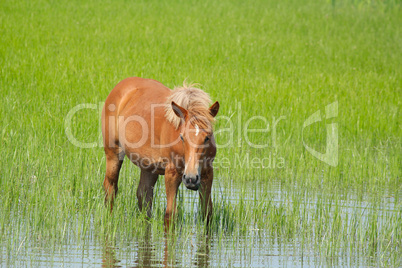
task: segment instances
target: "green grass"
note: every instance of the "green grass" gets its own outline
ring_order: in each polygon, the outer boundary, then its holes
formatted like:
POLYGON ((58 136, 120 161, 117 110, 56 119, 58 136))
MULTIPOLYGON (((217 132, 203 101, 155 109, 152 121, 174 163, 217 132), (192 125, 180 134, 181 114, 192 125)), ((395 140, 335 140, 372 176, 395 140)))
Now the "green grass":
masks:
MULTIPOLYGON (((401 191, 401 64, 402 60, 401 7, 399 1, 258 1, 251 3, 240 1, 140 1, 133 3, 124 1, 88 2, 6 1, 0 3, 0 207, 0 239, 4 254, 0 263, 11 261, 37 247, 59 248, 65 244, 85 244, 89 237, 99 242, 110 236, 116 245, 142 238, 151 227, 153 240, 163 243, 157 236, 163 237, 164 191, 161 177, 150 224, 138 210, 135 193, 139 177, 138 169, 126 161, 121 172, 120 191, 112 218, 104 208, 102 186, 105 167, 102 147, 78 148, 67 139, 64 121, 69 111, 78 104, 87 103, 99 106, 117 82, 131 75, 156 79, 172 88, 186 80, 199 83, 221 106, 220 114, 231 118, 232 125, 222 118, 217 121, 216 130, 231 128, 231 132, 217 133, 218 144, 231 144, 218 150, 215 185, 223 188, 214 192, 214 221, 212 226, 214 242, 225 264, 237 256, 230 248, 243 248, 244 267, 250 265, 253 254, 248 252, 244 240, 248 237, 263 246, 267 238, 283 245, 294 245, 296 253, 311 252, 324 262, 337 258, 344 260, 358 255, 367 265, 396 266, 401 265, 401 191), (326 141, 325 124, 337 122, 339 134, 339 162, 335 168, 314 158, 303 146, 302 131, 305 120, 319 109, 325 116, 325 106, 337 100, 339 113, 337 118, 321 122, 304 130, 304 142, 324 153, 326 141), (245 123, 254 116, 261 116, 269 121, 269 131, 244 134, 245 123), (277 162, 265 162, 263 168, 240 165, 245 161, 265 157, 277 162), (266 148, 257 149, 247 144, 247 137, 253 144, 268 144, 266 148), (276 127, 276 139, 272 140, 274 122, 282 116, 276 127)), ((203 229, 201 221, 195 219, 199 213, 188 208, 185 195, 180 197, 187 209, 180 210, 177 242, 173 248, 176 257, 190 247, 187 237, 200 237, 203 229)), ((87 109, 76 113, 72 123, 72 132, 79 141, 100 142, 99 109, 87 109)), ((266 122, 253 120, 249 127, 266 128, 266 122)), ((327 265, 343 265, 330 261, 327 265)))

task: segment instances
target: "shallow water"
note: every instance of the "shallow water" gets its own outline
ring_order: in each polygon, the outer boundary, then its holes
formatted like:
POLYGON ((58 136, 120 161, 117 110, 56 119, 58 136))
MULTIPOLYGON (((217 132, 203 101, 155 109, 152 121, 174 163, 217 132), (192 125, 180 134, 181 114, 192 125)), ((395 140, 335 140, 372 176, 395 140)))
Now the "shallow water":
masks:
POLYGON ((215 237, 198 237, 194 236, 177 238, 186 246, 174 246, 169 244, 169 239, 153 236, 151 230, 136 241, 126 241, 120 245, 111 246, 109 240, 101 244, 94 240, 88 238, 82 246, 74 243, 62 246, 56 250, 47 248, 32 247, 27 249, 23 249, 14 260, 1 260, 1 266, 30 267, 250 267, 315 266, 324 264, 332 266, 337 265, 354 267, 367 266, 367 261, 360 257, 352 258, 321 258, 315 253, 306 248, 300 248, 299 244, 290 242, 282 243, 271 237, 262 230, 251 230, 247 236, 239 237, 235 241, 230 237, 219 239, 215 237))
MULTIPOLYGON (((303 266, 308 267, 319 266, 362 267, 384 265, 378 256, 366 256, 354 250, 340 250, 333 253, 329 257, 318 250, 310 243, 305 243, 306 238, 301 235, 286 236, 276 231, 272 231, 272 227, 257 225, 246 218, 241 220, 243 228, 240 232, 238 227, 230 232, 212 232, 208 235, 197 229, 196 224, 176 227, 180 229, 174 234, 164 234, 162 226, 149 225, 140 227, 144 230, 128 239, 118 237, 111 240, 97 236, 95 231, 88 231, 89 235, 78 241, 71 239, 61 242, 53 241, 51 245, 45 241, 33 241, 27 238, 27 234, 19 234, 17 252, 8 252, 5 240, 2 244, 2 256, 0 260, 0 266, 31 267, 190 267, 282 267, 303 266)), ((260 184, 246 183, 234 185, 230 183, 226 184, 216 182, 213 189, 214 203, 230 203, 234 205, 239 203, 239 196, 246 203, 257 205, 262 198, 268 198, 277 204, 288 204, 291 208, 291 203, 303 201, 304 207, 308 210, 316 210, 320 203, 328 206, 328 196, 333 193, 323 193, 315 190, 310 193, 292 188, 288 189, 279 183, 260 184)), ((396 204, 395 197, 385 194, 379 199, 381 204, 376 204, 367 198, 359 197, 352 193, 348 193, 338 200, 339 211, 353 215, 362 215, 360 225, 369 220, 368 216, 371 209, 378 209, 377 215, 384 213, 391 213, 400 208, 400 204, 396 204)), ((194 217, 193 223, 197 222, 198 193, 181 188, 178 198, 183 200, 185 217, 194 217)), ((165 204, 164 187, 162 182, 156 189, 156 194, 160 196, 154 206, 164 208, 165 204)), ((330 211, 335 204, 325 208, 330 211)), ((378 229, 383 225, 380 220, 378 229)), ((352 215, 347 221, 352 221, 352 215)), ((311 236, 317 235, 312 232, 311 236)), ((334 216, 329 212, 330 217, 334 216)))

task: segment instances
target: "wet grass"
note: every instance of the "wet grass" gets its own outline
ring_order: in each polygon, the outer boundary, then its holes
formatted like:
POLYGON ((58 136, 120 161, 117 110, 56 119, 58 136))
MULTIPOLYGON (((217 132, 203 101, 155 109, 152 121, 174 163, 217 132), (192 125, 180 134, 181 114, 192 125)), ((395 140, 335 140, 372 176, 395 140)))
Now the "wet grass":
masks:
POLYGON ((24 2, 3 1, 0 5, 0 33, 2 37, 0 48, 0 153, 0 212, 1 264, 10 265, 21 259, 33 264, 40 248, 47 248, 51 252, 61 251, 64 245, 88 246, 89 241, 102 244, 106 240, 114 247, 121 248, 120 259, 130 259, 129 241, 143 242, 149 234, 155 246, 155 258, 161 257, 164 250, 163 217, 165 206, 163 179, 158 183, 153 218, 148 221, 138 210, 135 195, 139 171, 127 161, 123 166, 116 209, 111 217, 103 207, 102 183, 105 169, 103 151, 100 146, 99 105, 118 81, 130 76, 138 76, 156 79, 171 87, 187 80, 202 83, 202 87, 221 103, 220 117, 216 126, 219 149, 215 165, 214 214, 210 241, 203 241, 204 226, 199 219, 197 197, 181 192, 178 226, 168 248, 171 252, 167 261, 185 264, 187 254, 194 248, 202 249, 198 256, 210 255, 209 260, 199 260, 214 264, 252 266, 256 257, 274 252, 273 245, 285 251, 331 265, 348 265, 401 266, 401 120, 401 35, 398 26, 402 22, 400 3, 391 1, 334 1, 236 2, 228 1, 195 3, 176 1, 122 2, 80 2, 52 3, 44 1, 24 2), (335 167, 320 161, 307 152, 302 142, 321 152, 325 152, 327 140, 326 124, 337 123, 339 136, 338 163, 335 167), (66 134, 65 118, 72 107, 89 102, 94 108, 79 111, 73 118, 71 130, 78 141, 95 143, 95 148, 79 148, 69 141, 66 134), (339 103, 337 117, 319 122, 303 130, 303 123, 319 109, 325 118, 325 107, 335 101, 339 103), (244 132, 247 124, 252 128, 268 129, 264 132, 244 132), (268 251, 250 252, 250 242, 268 251), (214 248, 206 250, 205 244, 213 244, 214 248))

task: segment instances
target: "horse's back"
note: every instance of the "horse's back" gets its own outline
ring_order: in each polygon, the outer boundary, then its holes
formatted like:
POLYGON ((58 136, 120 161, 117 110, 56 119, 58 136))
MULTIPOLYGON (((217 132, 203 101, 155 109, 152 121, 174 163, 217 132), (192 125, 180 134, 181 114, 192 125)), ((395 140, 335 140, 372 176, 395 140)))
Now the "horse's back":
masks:
MULTIPOLYGON (((172 91, 161 83, 155 80, 135 77, 130 77, 119 82, 110 93, 106 100, 102 113, 102 129, 105 147, 112 147, 121 146, 125 149, 126 153, 131 152, 143 151, 143 148, 149 148, 149 143, 151 139, 146 139, 144 145, 141 141, 147 135, 151 134, 150 126, 154 125, 155 134, 160 133, 166 122, 164 115, 164 106, 168 97, 172 94, 172 91), (127 147, 127 144, 135 144, 136 146, 127 147), (123 134, 124 140, 119 139, 123 134)), ((158 140, 158 137, 153 138, 158 140)))
POLYGON ((114 104, 121 107, 121 103, 128 99, 129 100, 133 98, 137 93, 142 95, 147 94, 157 96, 160 94, 168 96, 171 90, 165 86, 161 83, 155 80, 136 77, 131 77, 123 80, 116 85, 110 93, 106 100, 106 104, 114 104))

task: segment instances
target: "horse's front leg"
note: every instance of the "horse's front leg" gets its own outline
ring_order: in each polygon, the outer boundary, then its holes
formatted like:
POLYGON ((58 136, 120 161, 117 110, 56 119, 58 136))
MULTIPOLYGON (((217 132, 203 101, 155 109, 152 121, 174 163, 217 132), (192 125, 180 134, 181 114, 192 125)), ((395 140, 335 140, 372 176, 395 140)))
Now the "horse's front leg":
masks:
POLYGON ((212 165, 211 167, 202 172, 201 181, 201 186, 199 190, 199 193, 202 212, 203 218, 205 220, 207 220, 207 225, 209 225, 211 221, 212 217, 213 207, 211 197, 211 191, 213 180, 213 170, 212 165))
POLYGON ((181 182, 181 178, 179 173, 177 171, 175 166, 171 164, 170 164, 166 167, 165 172, 165 184, 167 200, 167 206, 164 219, 165 225, 165 230, 169 230, 169 227, 172 219, 176 214, 177 209, 176 206, 176 197, 178 188, 181 182))

